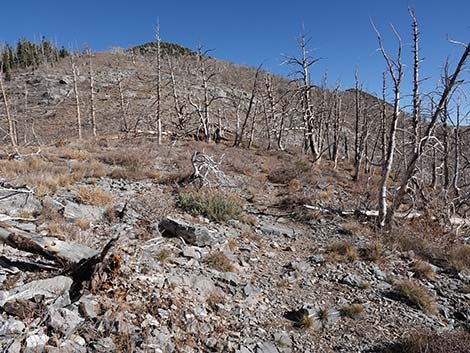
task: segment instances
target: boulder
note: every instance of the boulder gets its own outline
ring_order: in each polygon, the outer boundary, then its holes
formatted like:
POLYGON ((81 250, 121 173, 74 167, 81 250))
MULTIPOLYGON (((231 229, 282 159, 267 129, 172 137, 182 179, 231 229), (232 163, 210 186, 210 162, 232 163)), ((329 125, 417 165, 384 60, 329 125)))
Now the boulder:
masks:
POLYGON ((201 226, 197 225, 193 225, 177 219, 175 218, 168 217, 161 221, 159 225, 159 230, 163 236, 168 237, 179 237, 183 238, 186 243, 190 245, 194 245, 200 247, 209 246, 215 244, 215 239, 213 235, 205 228, 201 226))

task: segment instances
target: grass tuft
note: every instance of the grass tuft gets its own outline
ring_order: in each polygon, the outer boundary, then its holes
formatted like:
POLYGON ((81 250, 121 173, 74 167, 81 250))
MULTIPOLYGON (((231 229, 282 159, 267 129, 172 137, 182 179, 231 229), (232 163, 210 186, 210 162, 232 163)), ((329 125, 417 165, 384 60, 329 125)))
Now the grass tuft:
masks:
POLYGON ((112 201, 112 195, 98 188, 93 189, 89 188, 80 188, 78 191, 77 196, 80 202, 88 205, 97 206, 108 206, 112 201))
POLYGON ((358 256, 357 252, 355 248, 349 241, 342 240, 340 241, 335 241, 329 245, 328 249, 327 247, 328 260, 332 262, 353 262, 357 260, 358 256))
POLYGON ((207 256, 204 261, 208 267, 209 267, 221 272, 235 272, 235 268, 230 260, 223 252, 219 251, 215 251, 207 256))
POLYGON ((413 271, 416 278, 421 279, 434 280, 435 278, 435 273, 433 270, 431 265, 423 261, 419 260, 416 260, 412 265, 412 271, 413 271))
POLYGON ((414 282, 410 280, 401 280, 394 283, 394 291, 399 297, 402 300, 410 305, 418 308, 425 312, 435 314, 437 313, 437 307, 434 299, 428 292, 425 288, 414 282))
POLYGON ((340 312, 343 317, 348 317, 352 319, 357 319, 361 318, 364 314, 364 309, 362 305, 358 304, 353 304, 345 306, 344 307, 340 309, 340 312))
POLYGON ((233 195, 226 195, 220 192, 211 192, 191 191, 189 192, 180 192, 179 195, 178 206, 194 216, 202 216, 206 217, 212 221, 219 223, 223 223, 233 219, 239 219, 242 214, 242 208, 239 201, 233 195))

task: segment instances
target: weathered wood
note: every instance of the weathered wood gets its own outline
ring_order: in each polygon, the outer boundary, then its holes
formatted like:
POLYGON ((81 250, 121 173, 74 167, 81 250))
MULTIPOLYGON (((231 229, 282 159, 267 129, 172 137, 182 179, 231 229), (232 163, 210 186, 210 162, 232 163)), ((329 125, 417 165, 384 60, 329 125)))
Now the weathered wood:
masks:
POLYGON ((0 222, 0 241, 10 246, 19 250, 40 255, 47 259, 52 260, 63 266, 68 266, 77 262, 94 256, 99 252, 86 246, 73 242, 66 242, 53 237, 41 236, 35 233, 29 232, 15 227, 4 222, 0 222))

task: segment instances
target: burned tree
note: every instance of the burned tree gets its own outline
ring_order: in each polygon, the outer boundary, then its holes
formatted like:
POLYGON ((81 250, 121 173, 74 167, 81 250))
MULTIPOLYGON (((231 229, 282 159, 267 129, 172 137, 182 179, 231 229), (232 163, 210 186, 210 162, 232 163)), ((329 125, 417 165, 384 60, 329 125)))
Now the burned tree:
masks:
POLYGON ((396 138, 397 124, 400 113, 400 93, 403 74, 403 66, 401 61, 402 41, 396 30, 392 27, 398 41, 398 46, 397 57, 395 60, 390 58, 385 50, 380 33, 375 26, 373 26, 378 38, 379 49, 386 62, 388 72, 392 79, 394 96, 393 103, 393 111, 389 128, 388 140, 385 158, 382 162, 382 166, 381 179, 379 187, 379 197, 378 201, 379 207, 379 216, 378 223, 380 227, 384 227, 387 223, 386 219, 387 215, 387 197, 388 191, 387 184, 392 169, 396 144, 396 138))

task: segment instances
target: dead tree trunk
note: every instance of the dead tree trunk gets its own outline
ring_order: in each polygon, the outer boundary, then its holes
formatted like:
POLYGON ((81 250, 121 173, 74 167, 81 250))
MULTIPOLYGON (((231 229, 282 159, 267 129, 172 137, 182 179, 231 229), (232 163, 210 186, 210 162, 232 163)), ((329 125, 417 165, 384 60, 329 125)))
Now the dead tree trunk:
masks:
POLYGON ((397 124, 400 113, 400 91, 403 74, 403 67, 401 61, 402 40, 394 29, 394 31, 399 43, 397 55, 397 59, 395 60, 390 59, 383 46, 381 35, 374 25, 377 36, 381 53, 384 58, 390 75, 393 81, 394 87, 393 86, 394 95, 392 119, 390 125, 388 143, 385 160, 382 163, 382 173, 379 188, 379 197, 378 201, 379 207, 378 225, 383 228, 386 224, 387 208, 387 195, 388 191, 387 186, 388 180, 392 169, 394 156, 396 145, 396 136, 397 124))
POLYGON ((296 57, 289 58, 287 62, 297 68, 296 69, 295 73, 299 75, 299 87, 298 92, 301 98, 302 115, 304 132, 304 150, 307 152, 310 147, 314 162, 318 161, 321 154, 315 139, 314 132, 314 121, 315 117, 313 111, 311 96, 311 92, 310 75, 309 70, 312 65, 316 63, 319 59, 312 58, 309 53, 307 47, 308 42, 303 31, 302 31, 299 43, 301 51, 301 55, 300 59, 296 57))
POLYGON ((419 127, 421 118, 420 117, 420 105, 421 103, 419 91, 419 65, 420 61, 419 56, 419 32, 417 20, 413 10, 409 7, 409 13, 412 19, 413 39, 413 104, 412 123, 413 127, 412 142, 413 150, 416 151, 417 149, 420 136, 419 135, 420 130, 419 127))
POLYGON ((5 107, 8 125, 8 131, 10 139, 10 141, 13 147, 16 147, 18 144, 17 138, 17 134, 15 124, 11 115, 8 98, 5 90, 3 78, 3 63, 0 69, 0 87, 5 107))
POLYGON ((156 29, 157 53, 157 77, 156 88, 157 92, 156 103, 156 120, 157 138, 157 142, 160 146, 162 142, 162 131, 161 108, 161 47, 160 26, 158 21, 156 29))
POLYGON ((437 105, 428 124, 423 137, 420 141, 417 151, 413 153, 408 162, 407 168, 401 180, 400 186, 393 202, 392 206, 388 209, 385 223, 387 228, 391 227, 394 214, 402 202, 406 193, 406 188, 409 182, 414 175, 417 163, 423 154, 428 143, 432 136, 435 127, 445 104, 448 100, 456 85, 460 84, 457 80, 467 59, 470 54, 470 41, 465 46, 464 51, 456 67, 454 72, 448 81, 440 97, 439 103, 437 105))
POLYGON ((245 117, 241 126, 239 133, 236 134, 236 138, 235 141, 234 146, 239 146, 242 142, 244 133, 248 123, 254 105, 257 92, 258 79, 260 71, 261 71, 262 65, 259 65, 255 73, 254 80, 253 78, 253 83, 247 110, 246 109, 245 117))
POLYGON ((82 140, 82 126, 80 108, 80 102, 78 86, 78 69, 74 60, 73 55, 71 58, 71 65, 73 77, 74 88, 74 92, 76 107, 76 114, 77 124, 78 138, 82 140))
POLYGON ((355 73, 355 115, 354 148, 354 164, 355 170, 353 178, 354 181, 358 181, 359 175, 361 160, 360 132, 360 123, 361 109, 360 111, 361 103, 361 99, 359 83, 358 69, 356 66, 355 73))
POLYGON ((92 52, 89 48, 89 71, 90 93, 90 118, 92 129, 93 136, 96 137, 97 135, 96 119, 95 108, 94 87, 94 76, 92 64, 92 52))

